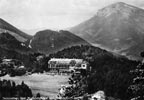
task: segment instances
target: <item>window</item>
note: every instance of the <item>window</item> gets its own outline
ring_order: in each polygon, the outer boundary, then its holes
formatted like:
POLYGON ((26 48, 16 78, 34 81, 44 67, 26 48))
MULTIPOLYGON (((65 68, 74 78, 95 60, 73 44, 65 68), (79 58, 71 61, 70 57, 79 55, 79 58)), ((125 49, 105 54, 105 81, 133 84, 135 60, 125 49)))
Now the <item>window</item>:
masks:
POLYGON ((82 67, 85 68, 86 68, 86 64, 82 64, 82 67))

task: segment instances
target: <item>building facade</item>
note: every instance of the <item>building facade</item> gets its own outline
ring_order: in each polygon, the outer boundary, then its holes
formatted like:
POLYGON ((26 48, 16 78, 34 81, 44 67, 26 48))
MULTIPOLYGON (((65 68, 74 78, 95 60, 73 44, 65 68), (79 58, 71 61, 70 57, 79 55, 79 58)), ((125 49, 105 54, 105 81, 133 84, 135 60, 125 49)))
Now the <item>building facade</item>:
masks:
POLYGON ((70 71, 68 72, 72 71, 75 71, 77 69, 85 69, 86 70, 88 66, 88 63, 82 59, 74 59, 60 58, 53 58, 49 60, 48 63, 48 67, 50 70, 61 71, 70 71))

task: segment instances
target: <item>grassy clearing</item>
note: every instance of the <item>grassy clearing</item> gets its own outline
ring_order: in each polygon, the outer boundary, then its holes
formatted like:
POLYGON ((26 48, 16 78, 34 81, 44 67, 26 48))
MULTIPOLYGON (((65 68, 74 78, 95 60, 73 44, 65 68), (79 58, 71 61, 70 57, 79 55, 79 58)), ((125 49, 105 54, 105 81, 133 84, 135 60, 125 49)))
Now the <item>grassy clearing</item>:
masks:
POLYGON ((41 95, 42 96, 48 96, 52 98, 53 98, 57 95, 58 91, 58 89, 59 89, 61 85, 66 85, 68 84, 67 80, 68 81, 69 76, 59 75, 53 75, 55 76, 44 74, 31 74, 33 75, 21 76, 11 77, 8 75, 7 75, 3 77, 1 77, 1 79, 12 80, 16 82, 17 84, 21 84, 22 80, 23 81, 32 89, 33 95, 35 95, 39 92, 41 95))

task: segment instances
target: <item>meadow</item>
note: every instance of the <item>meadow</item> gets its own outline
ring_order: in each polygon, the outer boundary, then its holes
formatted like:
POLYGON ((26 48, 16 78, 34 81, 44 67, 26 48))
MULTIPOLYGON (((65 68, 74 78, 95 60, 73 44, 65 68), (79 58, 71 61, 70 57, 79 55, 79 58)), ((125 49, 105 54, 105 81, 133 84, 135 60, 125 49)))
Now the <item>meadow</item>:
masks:
POLYGON ((11 77, 8 75, 1 77, 2 81, 3 79, 15 81, 15 83, 20 84, 21 84, 22 81, 24 81, 24 83, 28 85, 32 90, 33 95, 36 96, 37 93, 40 93, 42 97, 43 96, 49 96, 51 98, 55 98, 57 95, 59 91, 58 89, 63 85, 68 85, 68 80, 69 76, 65 75, 52 75, 44 74, 40 74, 34 73, 36 74, 21 76, 11 77))

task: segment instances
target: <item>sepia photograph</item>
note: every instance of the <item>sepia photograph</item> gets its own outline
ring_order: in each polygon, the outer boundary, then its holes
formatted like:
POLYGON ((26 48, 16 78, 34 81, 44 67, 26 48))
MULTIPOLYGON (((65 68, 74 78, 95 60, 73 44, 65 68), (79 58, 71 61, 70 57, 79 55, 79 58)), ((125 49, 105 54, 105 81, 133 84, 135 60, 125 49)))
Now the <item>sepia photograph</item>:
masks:
POLYGON ((144 100, 144 0, 0 0, 0 100, 144 100))

